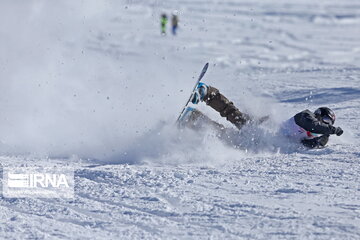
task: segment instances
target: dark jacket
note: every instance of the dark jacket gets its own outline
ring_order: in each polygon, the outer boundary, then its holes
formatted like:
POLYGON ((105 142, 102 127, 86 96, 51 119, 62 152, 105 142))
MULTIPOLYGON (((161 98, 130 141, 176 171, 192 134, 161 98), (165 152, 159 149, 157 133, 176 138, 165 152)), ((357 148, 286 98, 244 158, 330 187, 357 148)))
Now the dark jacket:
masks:
POLYGON ((308 110, 304 110, 294 116, 295 123, 302 128, 307 131, 318 134, 324 134, 321 136, 310 139, 303 139, 302 142, 306 147, 315 148, 320 148, 324 147, 327 143, 329 139, 329 135, 331 134, 335 134, 337 128, 329 124, 327 124, 317 119, 314 113, 308 110))

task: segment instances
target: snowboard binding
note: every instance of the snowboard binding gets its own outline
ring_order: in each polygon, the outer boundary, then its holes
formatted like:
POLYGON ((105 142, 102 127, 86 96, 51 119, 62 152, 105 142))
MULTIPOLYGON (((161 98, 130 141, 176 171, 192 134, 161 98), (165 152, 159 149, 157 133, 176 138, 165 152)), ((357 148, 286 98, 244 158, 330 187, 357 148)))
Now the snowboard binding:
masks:
POLYGON ((197 86, 196 87, 195 91, 193 93, 191 98, 191 102, 194 104, 198 104, 199 102, 204 100, 205 96, 207 95, 208 89, 208 85, 204 84, 206 83, 199 82, 197 86))

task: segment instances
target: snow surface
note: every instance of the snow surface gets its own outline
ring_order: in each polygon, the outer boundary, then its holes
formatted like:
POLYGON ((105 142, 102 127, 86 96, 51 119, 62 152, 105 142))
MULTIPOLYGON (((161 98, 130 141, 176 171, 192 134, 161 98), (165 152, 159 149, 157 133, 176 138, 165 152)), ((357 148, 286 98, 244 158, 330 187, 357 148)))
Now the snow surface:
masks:
MULTIPOLYGON (((0 238, 9 239, 360 239, 360 149, 358 139, 360 135, 360 4, 358 0, 289 1, 195 0, 57 1, 0 1, 0 81, 2 92, 0 96, 0 163, 4 166, 19 167, 24 166, 67 165, 75 168, 75 199, 10 199, 0 196, 0 238), (255 116, 271 115, 271 120, 260 127, 246 127, 240 135, 241 149, 235 149, 223 143, 210 130, 200 134, 189 131, 178 131, 173 125, 205 61, 211 63, 204 81, 217 87, 241 109, 255 116), (320 150, 307 150, 278 138, 276 134, 280 122, 307 108, 313 110, 320 106, 332 107, 337 115, 336 124, 346 131, 342 137, 331 137, 328 147, 320 150), (160 36, 159 16, 163 12, 170 13, 175 10, 179 12, 180 28, 177 36, 160 36)), ((203 104, 198 107, 218 122, 228 124, 203 104)))

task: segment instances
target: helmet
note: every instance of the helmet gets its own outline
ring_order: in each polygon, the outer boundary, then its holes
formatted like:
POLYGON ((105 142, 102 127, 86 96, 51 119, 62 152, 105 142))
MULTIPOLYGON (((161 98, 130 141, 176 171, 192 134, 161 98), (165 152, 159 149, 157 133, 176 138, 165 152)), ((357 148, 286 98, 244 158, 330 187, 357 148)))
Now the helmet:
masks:
POLYGON ((334 113, 330 108, 326 107, 319 107, 314 113, 317 118, 323 122, 328 124, 333 125, 335 121, 335 117, 336 118, 334 113))

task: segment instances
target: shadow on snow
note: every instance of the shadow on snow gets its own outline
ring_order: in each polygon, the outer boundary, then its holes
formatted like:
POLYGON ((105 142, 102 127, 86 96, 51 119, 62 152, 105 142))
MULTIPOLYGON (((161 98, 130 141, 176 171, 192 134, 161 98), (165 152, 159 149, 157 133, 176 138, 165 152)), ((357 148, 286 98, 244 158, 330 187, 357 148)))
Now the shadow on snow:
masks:
POLYGON ((281 93, 276 96, 281 102, 288 103, 296 103, 309 102, 311 99, 311 103, 315 105, 334 103, 336 103, 353 100, 360 98, 360 89, 353 88, 349 87, 344 87, 340 88, 329 88, 311 89, 296 91, 286 91, 281 93))

